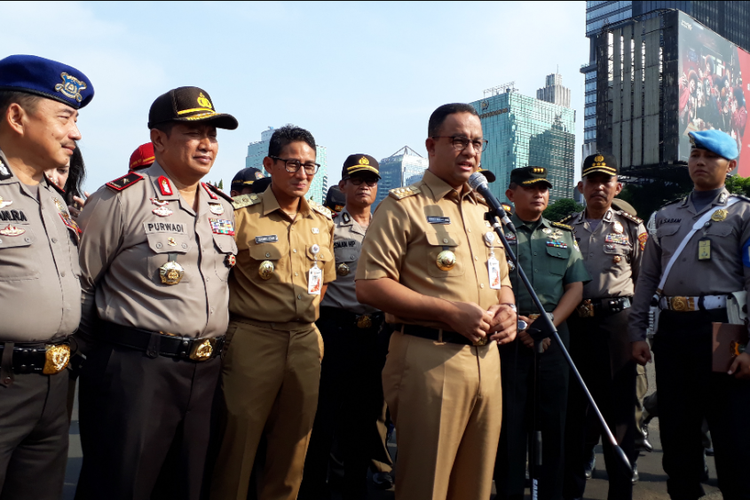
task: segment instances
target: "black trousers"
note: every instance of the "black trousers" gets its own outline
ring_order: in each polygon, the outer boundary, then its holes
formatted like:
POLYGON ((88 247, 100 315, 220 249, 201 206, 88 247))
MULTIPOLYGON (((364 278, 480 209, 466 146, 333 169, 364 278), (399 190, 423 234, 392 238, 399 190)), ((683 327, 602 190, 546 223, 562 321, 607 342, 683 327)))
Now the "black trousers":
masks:
POLYGON ((750 381, 740 381, 726 374, 712 372, 712 322, 727 322, 726 309, 708 311, 684 312, 662 311, 653 349, 655 356, 657 385, 659 393, 659 423, 663 452, 663 468, 669 477, 667 484, 669 494, 674 500, 697 499, 705 493, 699 481, 703 472, 703 448, 701 428, 703 419, 707 420, 714 446, 719 487, 725 500, 750 499, 750 482, 747 477, 750 460, 750 426, 747 419, 750 414, 750 381))
MULTIPOLYGON (((634 409, 636 398, 635 384, 636 380, 635 364, 631 357, 631 346, 627 330, 629 313, 628 309, 619 313, 607 316, 588 318, 579 318, 576 313, 567 320, 570 331, 570 354, 615 438, 631 462, 637 457, 634 447, 636 427, 634 409)), ((584 467, 591 454, 589 423, 594 414, 579 383, 570 383, 566 425, 564 498, 569 499, 583 497, 586 481, 584 467)), ((619 460, 607 438, 603 436, 602 443, 606 467, 609 478, 608 500, 628 500, 632 498, 632 474, 619 460)), ((595 426, 597 439, 600 431, 598 419, 595 426)))
POLYGON ((383 398, 381 374, 385 355, 379 347, 378 334, 380 324, 374 324, 372 328, 364 329, 357 328, 350 319, 350 315, 338 315, 337 310, 330 308, 321 308, 320 318, 316 323, 323 337, 325 349, 322 364, 318 406, 306 458, 303 479, 299 495, 299 500, 324 499, 330 498, 327 483, 329 460, 334 439, 338 442, 344 464, 344 475, 342 497, 346 500, 359 500, 367 498, 366 486, 367 472, 372 458, 373 442, 379 439, 376 423, 383 407, 383 398))
POLYGON ((77 500, 106 498, 110 500, 163 499, 196 500, 200 498, 211 427, 211 412, 220 373, 220 357, 203 362, 195 362, 160 356, 152 359, 143 352, 103 343, 89 355, 80 378, 79 401, 79 417, 81 440, 84 458, 76 495, 77 500))
POLYGON ((56 375, 30 374, 14 374, 12 383, 0 386, 0 500, 58 500, 62 494, 68 450, 69 419, 67 413, 68 372, 64 370, 56 375))
MULTIPOLYGON (((494 473, 498 499, 518 499, 524 496, 526 460, 533 415, 533 350, 526 347, 518 340, 500 347, 503 394, 503 414, 502 429, 494 473)), ((538 406, 543 442, 541 475, 539 485, 539 498, 543 500, 555 500, 562 499, 564 436, 569 374, 569 369, 559 345, 553 340, 547 351, 541 355, 538 406)), ((564 322, 557 329, 564 343, 568 343, 568 330, 564 322)))

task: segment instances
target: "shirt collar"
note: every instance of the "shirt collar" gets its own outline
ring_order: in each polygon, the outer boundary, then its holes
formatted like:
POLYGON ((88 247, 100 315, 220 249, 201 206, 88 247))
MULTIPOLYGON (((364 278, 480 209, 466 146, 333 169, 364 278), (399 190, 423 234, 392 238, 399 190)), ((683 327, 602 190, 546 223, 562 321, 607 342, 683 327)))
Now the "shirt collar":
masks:
POLYGON ((539 221, 535 221, 527 223, 518 217, 515 212, 511 218, 511 219, 515 227, 525 227, 531 230, 535 225, 537 230, 541 227, 550 227, 550 222, 545 218, 541 216, 541 224, 537 225, 539 221))
MULTIPOLYGON (((266 216, 277 210, 283 212, 273 191, 272 186, 271 186, 262 193, 259 196, 262 202, 262 215, 266 216)), ((305 198, 301 197, 298 209, 298 213, 304 217, 309 218, 311 217, 311 209, 309 204, 305 198)))
MULTIPOLYGON (((426 187, 435 202, 447 197, 453 192, 457 191, 456 189, 429 170, 426 170, 422 180, 422 187, 426 187)), ((468 197, 475 205, 477 201, 476 194, 468 186, 468 184, 464 184, 461 190, 466 189, 463 194, 459 193, 458 197, 468 197)))
POLYGON ((161 165, 156 160, 152 166, 140 173, 149 177, 153 186, 158 200, 167 200, 171 201, 180 199, 180 195, 179 191, 161 165), (171 190, 171 194, 164 194, 160 185, 163 181, 162 178, 166 179, 168 185, 168 189, 171 190))

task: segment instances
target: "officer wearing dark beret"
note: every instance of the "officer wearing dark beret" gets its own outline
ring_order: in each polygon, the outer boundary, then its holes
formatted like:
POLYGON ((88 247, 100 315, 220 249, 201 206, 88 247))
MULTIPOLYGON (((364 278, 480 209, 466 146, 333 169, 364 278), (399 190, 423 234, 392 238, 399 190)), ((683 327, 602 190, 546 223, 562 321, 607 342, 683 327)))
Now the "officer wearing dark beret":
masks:
MULTIPOLYGON (((542 215, 548 204, 551 183, 547 178, 547 168, 530 166, 512 170, 506 196, 514 205, 515 211, 511 219, 517 230, 517 234, 508 232, 506 236, 552 322, 557 327, 560 337, 567 345, 569 337, 565 321, 580 302, 584 283, 590 281, 570 226, 546 220, 542 215)), ((500 346, 503 392, 503 425, 496 462, 495 477, 499 498, 516 500, 523 497, 528 434, 532 427, 532 406, 534 343, 526 330, 519 332, 515 342, 500 346)), ((546 339, 542 342, 545 350, 540 356, 540 379, 538 383, 537 411, 543 438, 542 451, 543 466, 539 483, 539 498, 546 500, 561 498, 563 482, 563 446, 569 369, 558 344, 546 339)), ((510 273, 520 319, 531 325, 539 315, 528 292, 515 273, 510 273)))
POLYGON ((77 335, 83 342, 89 355, 80 378, 80 427, 84 459, 76 495, 77 499, 200 498, 210 430, 210 416, 221 368, 220 354, 228 324, 229 275, 237 254, 231 198, 200 179, 210 172, 218 151, 217 128, 234 129, 239 125, 232 115, 217 113, 208 92, 196 87, 179 87, 158 97, 151 106, 148 125, 156 159, 149 168, 128 174, 105 185, 89 198, 79 220, 84 230, 80 253, 83 299, 81 327, 77 335))
POLYGON ((265 178, 261 170, 253 167, 249 167, 241 170, 235 175, 232 181, 230 195, 233 197, 244 194, 249 194, 254 192, 253 187, 254 183, 265 178))
POLYGON ((67 166, 81 136, 76 123, 80 110, 91 101, 95 92, 89 79, 77 69, 62 63, 30 55, 13 55, 0 60, 0 302, 4 311, 0 327, 0 488, 2 499, 59 499, 62 490, 67 456, 69 419, 66 404, 69 377, 65 369, 75 344, 71 345, 70 336, 80 323, 80 291, 77 247, 80 233, 66 206, 64 192, 46 178, 44 171, 67 166))
MULTIPOLYGON (((637 456, 634 447, 636 430, 634 412, 636 389, 636 369, 630 355, 630 343, 627 329, 630 309, 647 233, 642 221, 629 212, 612 207, 615 197, 623 188, 618 179, 619 167, 613 155, 597 153, 585 158, 578 188, 586 200, 586 209, 561 221, 572 226, 575 238, 581 250, 585 266, 592 280, 583 287, 583 300, 568 320, 570 332, 570 353, 615 438, 633 464, 637 456)), ((566 426, 564 499, 582 498, 586 482, 585 465, 593 448, 587 448, 586 443, 598 440, 587 435, 587 415, 591 415, 588 401, 579 385, 570 386, 566 426)), ((608 440, 604 438, 603 447, 610 488, 609 499, 632 499, 632 476, 619 460, 608 440)))
POLYGON ((663 453, 663 467, 668 476, 667 487, 671 498, 696 499, 704 494, 700 481, 704 471, 701 426, 705 417, 713 440, 719 487, 724 498, 750 498, 750 483, 747 479, 747 467, 750 462, 750 428, 747 417, 750 412, 750 355, 738 348, 730 365, 717 371, 712 371, 713 330, 716 323, 746 324, 742 311, 748 306, 746 293, 750 288, 750 204, 747 198, 730 194, 725 187, 726 176, 736 167, 739 153, 735 139, 717 129, 689 133, 693 145, 688 160, 688 170, 695 189, 686 197, 667 204, 655 213, 649 223, 655 233, 648 240, 636 288, 629 328, 633 357, 644 366, 651 358, 646 335, 653 335, 653 348, 656 355, 656 380, 659 392, 659 422, 663 453))

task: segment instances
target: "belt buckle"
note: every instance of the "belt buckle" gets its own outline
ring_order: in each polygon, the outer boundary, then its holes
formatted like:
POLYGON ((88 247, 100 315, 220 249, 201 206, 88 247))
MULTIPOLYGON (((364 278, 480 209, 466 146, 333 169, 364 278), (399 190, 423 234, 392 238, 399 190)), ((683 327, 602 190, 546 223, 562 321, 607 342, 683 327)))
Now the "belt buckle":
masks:
POLYGON ((49 344, 45 346, 45 363, 42 373, 46 375, 52 375, 62 372, 67 366, 70 359, 70 346, 66 344, 53 345, 49 344))
POLYGON ((191 352, 189 358, 194 361, 205 361, 211 358, 216 340, 212 338, 213 339, 203 339, 203 341, 197 341, 201 339, 199 339, 193 342, 191 352))
POLYGON ((579 317, 585 318, 594 316, 594 308, 590 299, 585 299, 577 308, 579 317))
POLYGON ((687 297, 679 296, 674 297, 670 298, 670 305, 672 310, 680 312, 688 311, 689 307, 687 297))
POLYGON ((371 328, 373 324, 371 316, 369 314, 365 314, 358 317, 357 316, 356 324, 358 328, 362 329, 366 329, 371 328))
POLYGON ((482 337, 484 338, 480 338, 479 340, 472 343, 475 346, 483 346, 487 344, 488 342, 488 338, 486 337, 482 337))

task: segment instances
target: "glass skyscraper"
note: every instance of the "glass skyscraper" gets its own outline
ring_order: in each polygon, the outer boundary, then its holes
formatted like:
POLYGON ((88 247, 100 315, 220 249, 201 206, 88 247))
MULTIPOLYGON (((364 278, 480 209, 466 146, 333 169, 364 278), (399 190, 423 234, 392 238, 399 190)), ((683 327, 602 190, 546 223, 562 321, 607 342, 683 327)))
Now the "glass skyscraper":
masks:
POLYGON ((388 195, 390 190, 396 188, 410 185, 420 180, 428 166, 428 160, 417 153, 409 147, 405 146, 392 155, 379 161, 379 168, 381 179, 378 184, 378 191, 375 203, 373 205, 373 209, 388 195))
MULTIPOLYGON (((327 155, 327 150, 325 146, 316 145, 317 162, 321 165, 318 173, 314 176, 307 194, 306 198, 311 199, 321 204, 324 203, 328 188, 327 155)), ((260 169, 267 176, 269 175, 263 166, 263 160, 268 154, 270 140, 275 130, 272 126, 262 132, 260 141, 252 142, 248 145, 248 153, 246 159, 246 167, 252 167, 260 169)))

